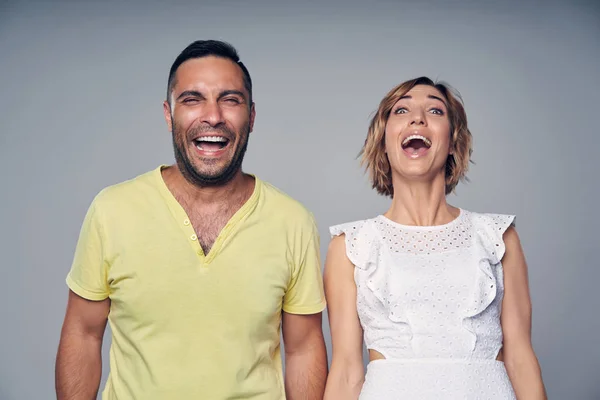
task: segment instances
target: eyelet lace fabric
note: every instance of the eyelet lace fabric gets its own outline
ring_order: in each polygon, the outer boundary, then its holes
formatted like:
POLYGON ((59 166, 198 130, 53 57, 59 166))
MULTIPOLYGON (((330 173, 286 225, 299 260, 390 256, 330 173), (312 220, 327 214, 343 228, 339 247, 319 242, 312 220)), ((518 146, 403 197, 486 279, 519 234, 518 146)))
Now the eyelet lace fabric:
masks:
POLYGON ((408 398, 409 390, 435 391, 432 397, 417 397, 421 399, 463 398, 468 399, 515 399, 502 362, 495 361, 502 346, 502 331, 500 323, 501 304, 504 292, 503 273, 501 261, 505 250, 503 234, 514 221, 514 215, 483 214, 460 210, 459 216, 449 224, 425 227, 401 225, 381 215, 371 219, 342 224, 329 228, 332 235, 345 235, 346 251, 348 257, 355 266, 354 276, 357 289, 357 312, 364 331, 364 341, 368 349, 376 350, 386 358, 369 366, 361 399, 384 399, 408 398), (404 364, 425 361, 429 362, 419 364, 419 368, 404 368, 404 364), (446 381, 439 387, 442 392, 434 390, 433 381, 446 381), (484 383, 468 376, 487 376, 484 383), (481 393, 480 385, 490 392, 489 396, 481 393), (390 390, 392 398, 377 390, 390 390))

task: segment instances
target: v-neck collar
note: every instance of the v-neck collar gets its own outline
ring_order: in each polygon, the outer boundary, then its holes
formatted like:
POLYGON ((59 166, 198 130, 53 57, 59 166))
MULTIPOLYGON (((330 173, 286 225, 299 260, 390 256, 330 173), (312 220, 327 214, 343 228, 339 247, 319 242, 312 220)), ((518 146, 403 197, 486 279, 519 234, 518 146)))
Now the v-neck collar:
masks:
POLYGON ((165 200, 168 207, 177 224, 182 230, 196 255, 201 259, 202 263, 206 266, 217 256, 226 240, 232 233, 241 220, 256 207, 260 194, 262 185, 262 181, 254 175, 255 183, 254 189, 251 195, 240 208, 236 211, 219 233, 213 245, 207 255, 205 255, 191 222, 186 212, 165 183, 161 170, 169 166, 161 165, 153 171, 158 187, 165 200))

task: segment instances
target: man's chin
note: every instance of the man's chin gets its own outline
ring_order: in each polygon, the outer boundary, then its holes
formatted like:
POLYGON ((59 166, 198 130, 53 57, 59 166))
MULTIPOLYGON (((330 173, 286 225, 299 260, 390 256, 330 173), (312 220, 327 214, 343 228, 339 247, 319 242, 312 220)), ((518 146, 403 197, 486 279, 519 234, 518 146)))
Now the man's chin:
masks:
MULTIPOLYGON (((218 180, 222 176, 226 175, 226 172, 229 166, 229 162, 227 165, 218 165, 215 163, 202 163, 202 165, 193 165, 192 168, 195 175, 203 179, 210 180, 218 180)), ((218 163, 219 164, 223 163, 218 163)))
POLYGON ((198 157, 198 154, 191 154, 187 153, 185 157, 178 158, 178 165, 185 178, 191 183, 198 186, 221 186, 226 184, 234 178, 240 169, 243 158, 243 153, 237 156, 234 154, 224 154, 220 157, 198 157))
POLYGON ((229 171, 229 165, 216 169, 212 169, 208 170, 205 168, 199 168, 195 166, 192 169, 193 173, 191 174, 192 176, 187 178, 192 178, 193 183, 203 186, 218 186, 223 185, 230 181, 235 175, 235 171, 229 171))

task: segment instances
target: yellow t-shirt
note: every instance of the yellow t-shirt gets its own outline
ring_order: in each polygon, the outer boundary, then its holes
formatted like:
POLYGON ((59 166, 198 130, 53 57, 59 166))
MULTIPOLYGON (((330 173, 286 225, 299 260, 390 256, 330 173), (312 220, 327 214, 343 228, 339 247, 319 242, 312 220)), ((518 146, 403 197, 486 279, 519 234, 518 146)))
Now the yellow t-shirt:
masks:
POLYGON ((110 352, 110 373, 102 395, 102 400, 227 399, 285 399, 280 350, 281 310, 295 314, 311 314, 321 312, 325 307, 319 252, 319 237, 313 217, 303 206, 274 187, 256 178, 254 193, 222 230, 208 255, 204 255, 187 215, 164 183, 160 167, 132 180, 106 188, 97 195, 89 209, 82 227, 71 270, 67 277, 67 284, 72 291, 89 300, 111 299, 109 321, 113 336, 110 352))

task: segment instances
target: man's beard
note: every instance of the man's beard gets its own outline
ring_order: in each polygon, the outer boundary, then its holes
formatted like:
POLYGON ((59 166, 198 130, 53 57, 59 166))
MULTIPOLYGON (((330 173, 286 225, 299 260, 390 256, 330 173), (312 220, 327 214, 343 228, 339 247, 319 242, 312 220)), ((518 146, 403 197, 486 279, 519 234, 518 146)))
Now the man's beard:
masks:
POLYGON ((195 185, 201 187, 213 187, 222 186, 229 182, 241 168, 244 156, 247 149, 250 127, 248 125, 240 131, 238 135, 226 127, 222 126, 212 127, 206 124, 193 128, 188 132, 179 132, 179 126, 173 121, 172 138, 176 162, 179 169, 186 180, 195 185), (236 138, 240 140, 231 159, 226 165, 219 170, 208 173, 202 172, 197 169, 190 160, 186 151, 186 146, 188 142, 188 137, 192 137, 200 133, 206 133, 209 132, 219 133, 229 139, 228 145, 233 146, 236 138))

